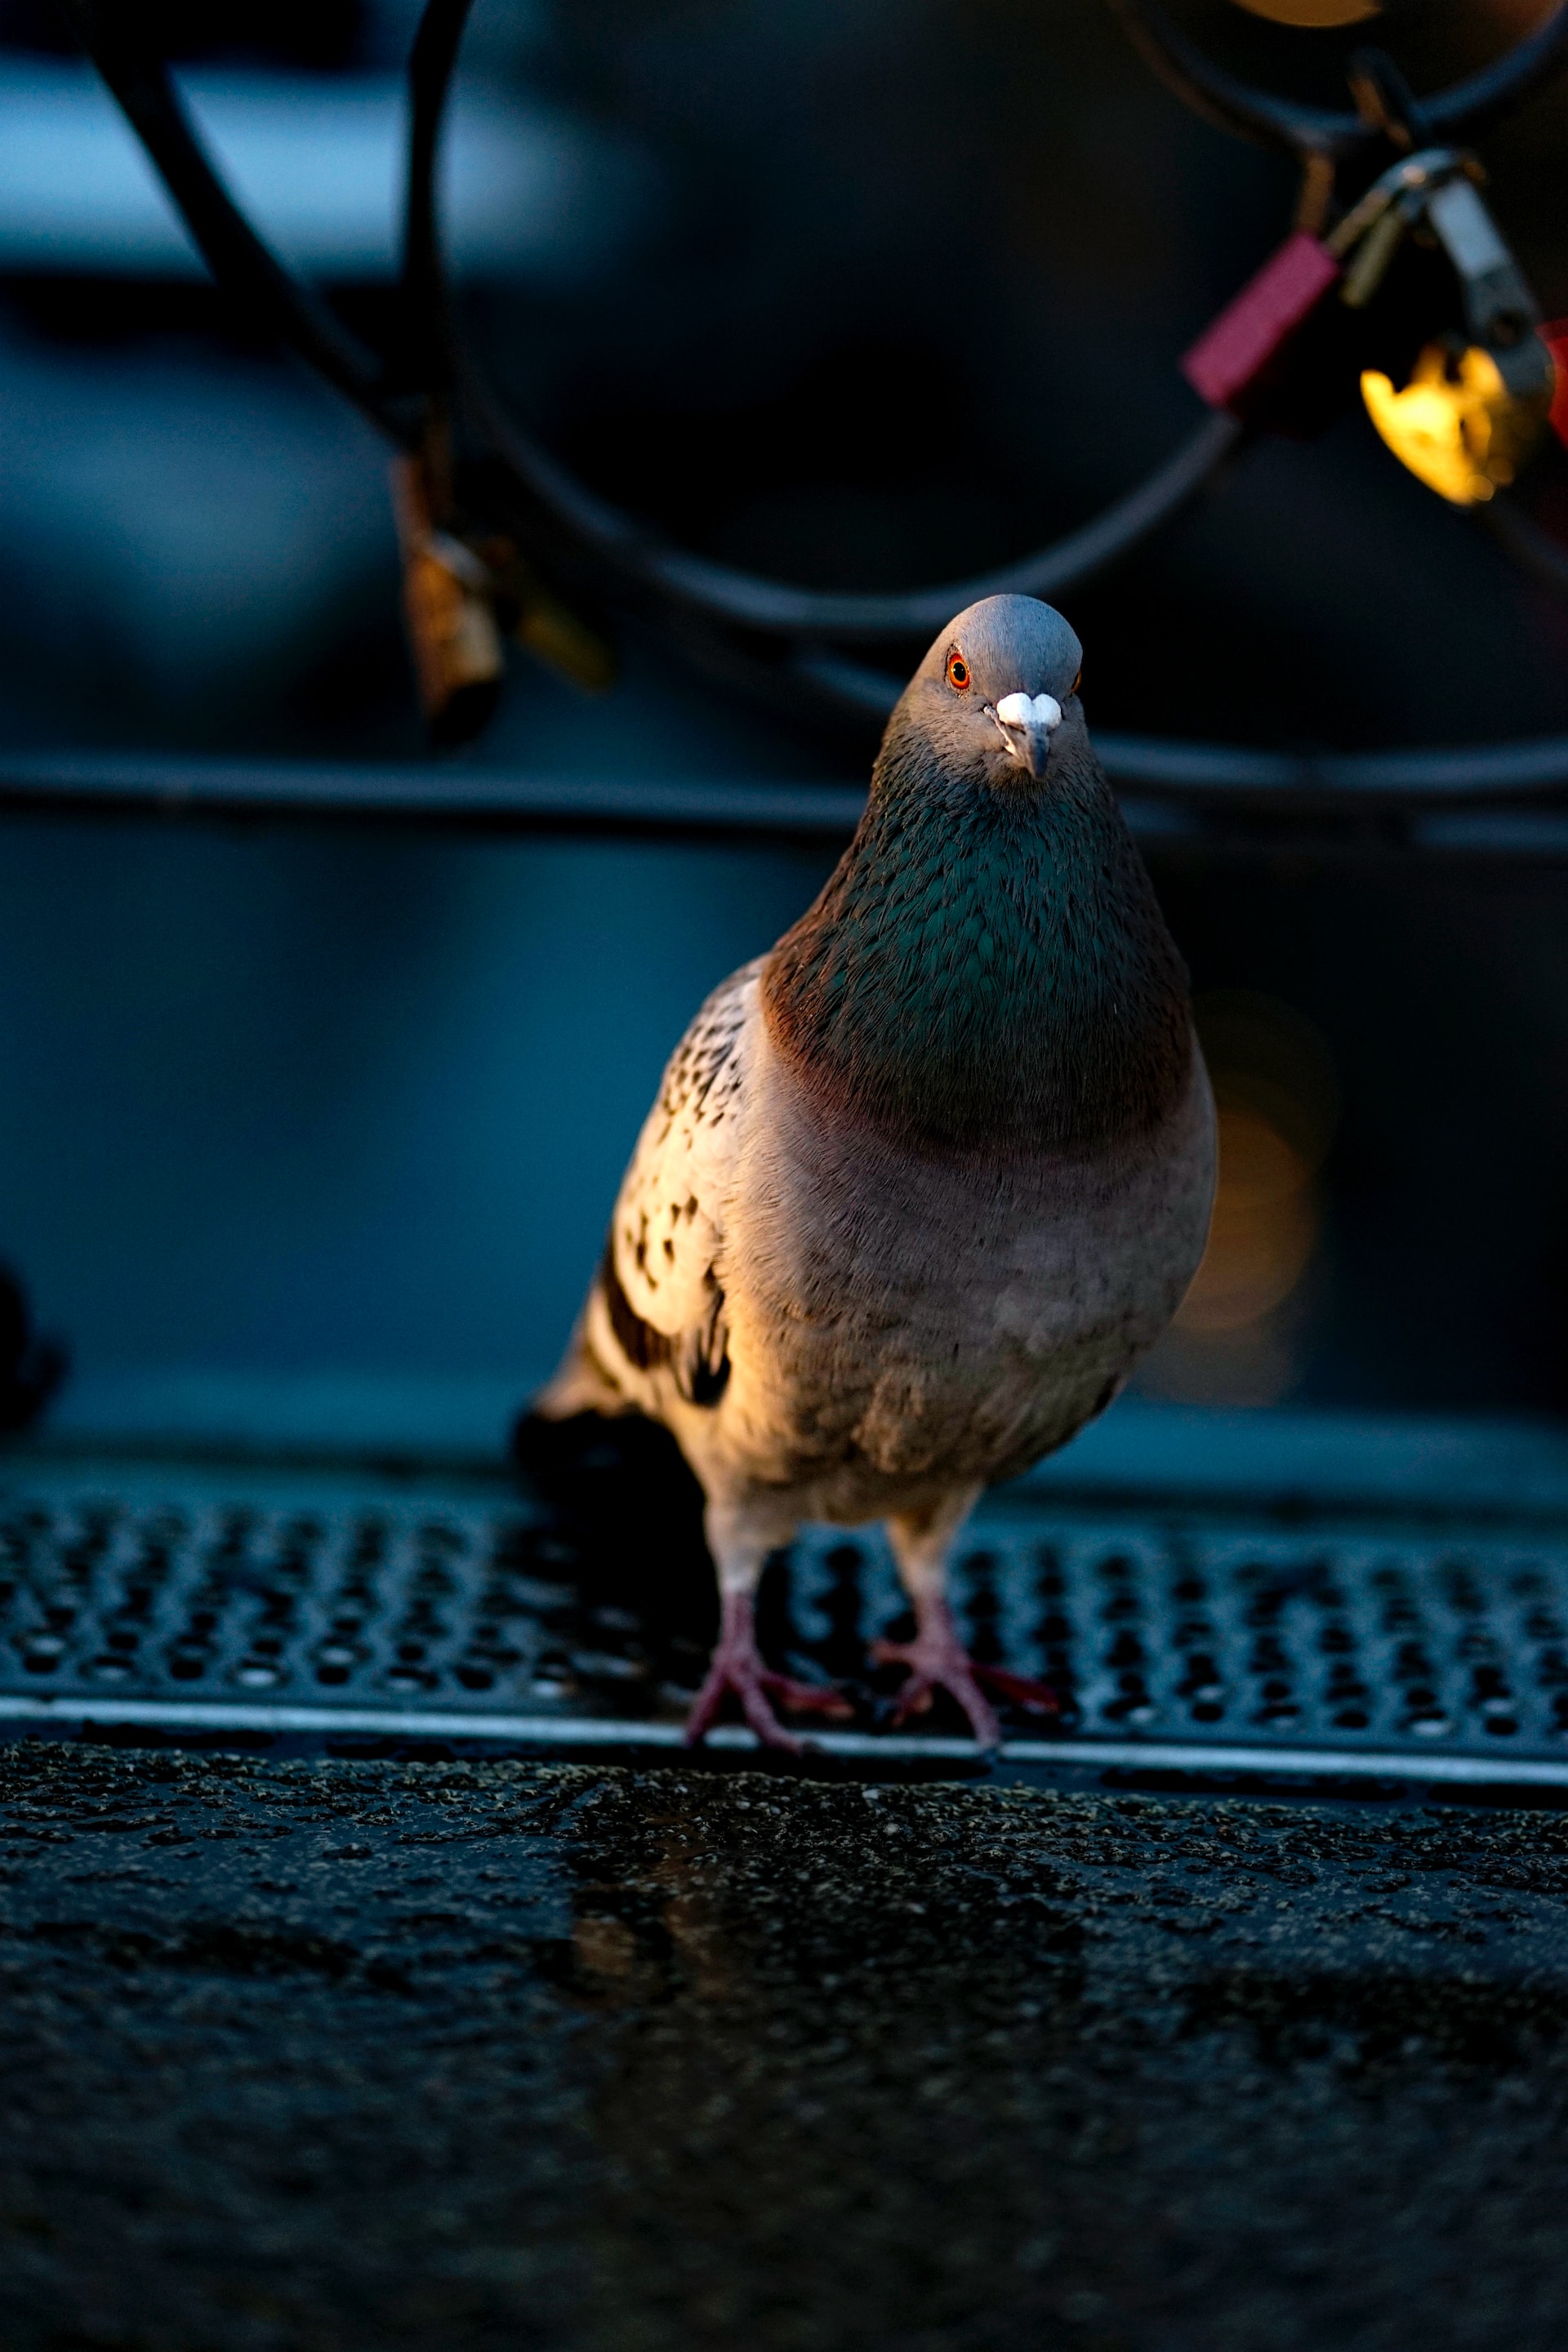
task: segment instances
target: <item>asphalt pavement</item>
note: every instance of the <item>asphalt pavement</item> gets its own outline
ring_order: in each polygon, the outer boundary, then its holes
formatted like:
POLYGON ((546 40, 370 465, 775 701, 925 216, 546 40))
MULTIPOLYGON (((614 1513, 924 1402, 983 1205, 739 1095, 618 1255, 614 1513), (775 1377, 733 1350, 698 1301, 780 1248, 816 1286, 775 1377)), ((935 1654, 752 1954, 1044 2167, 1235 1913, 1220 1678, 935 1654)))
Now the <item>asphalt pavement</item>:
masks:
POLYGON ((6 2352, 1561 2352, 1568 2318, 1568 1815, 1479 1808, 1274 1802, 977 1786, 875 1787, 687 1767, 654 1773, 487 1761, 310 1760, 20 1740, 0 1748, 0 2343, 6 2352))

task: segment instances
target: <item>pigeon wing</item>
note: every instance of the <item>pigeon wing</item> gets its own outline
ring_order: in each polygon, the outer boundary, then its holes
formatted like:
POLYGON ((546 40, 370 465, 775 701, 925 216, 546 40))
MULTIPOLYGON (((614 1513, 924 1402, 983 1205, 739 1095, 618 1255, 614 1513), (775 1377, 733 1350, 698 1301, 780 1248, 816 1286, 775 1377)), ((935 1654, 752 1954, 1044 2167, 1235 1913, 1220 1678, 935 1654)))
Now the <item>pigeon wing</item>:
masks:
POLYGON ((696 1404, 715 1404, 730 1376, 723 1286, 724 1206, 740 1136, 739 1100, 743 1088, 752 1019, 755 1013, 759 960, 731 977, 705 1002, 671 1059, 621 1187, 597 1286, 616 1349, 632 1370, 651 1376, 668 1366, 679 1393, 696 1404))

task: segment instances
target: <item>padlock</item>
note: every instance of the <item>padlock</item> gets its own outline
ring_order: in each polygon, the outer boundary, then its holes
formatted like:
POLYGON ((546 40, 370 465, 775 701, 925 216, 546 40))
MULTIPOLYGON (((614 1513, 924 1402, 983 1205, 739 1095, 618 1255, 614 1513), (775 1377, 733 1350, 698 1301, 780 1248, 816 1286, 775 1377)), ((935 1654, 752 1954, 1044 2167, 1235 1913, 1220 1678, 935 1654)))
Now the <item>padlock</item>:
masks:
POLYGON ((1361 380, 1369 416, 1385 444, 1411 472, 1451 503, 1468 507, 1489 499, 1497 488, 1510 484, 1535 447, 1547 410, 1544 400, 1532 404, 1519 399, 1506 383, 1494 353, 1479 345, 1464 346, 1458 337, 1436 340, 1419 353, 1408 385, 1397 392, 1386 373, 1367 370, 1361 380))
POLYGON ((1258 412, 1283 372, 1291 343, 1341 276, 1341 266, 1322 239, 1299 229, 1286 241, 1185 353, 1180 366, 1189 383, 1210 406, 1226 409, 1246 422, 1258 412))
POLYGON ((1247 422, 1283 423, 1279 393, 1298 358, 1301 336, 1336 284, 1347 307, 1359 310, 1371 300, 1418 209, 1423 193, 1437 174, 1465 168, 1454 150, 1435 149, 1402 158, 1380 176, 1325 237, 1298 228, 1187 352, 1181 363, 1184 374, 1205 401, 1247 422))
POLYGON ((1457 337, 1438 338, 1423 348, 1403 392, 1382 371, 1367 370, 1361 378, 1363 400, 1379 436, 1413 473, 1450 502, 1466 507, 1484 502, 1514 480, 1542 436, 1559 380, 1552 353, 1538 331, 1539 312, 1532 295, 1468 173, 1443 174, 1419 198, 1419 211, 1458 275, 1468 345, 1457 337))
POLYGON ((1468 329, 1477 343, 1516 343, 1536 322, 1539 315, 1531 293, 1471 179, 1455 177, 1433 187, 1424 200, 1425 215, 1447 253, 1460 281, 1468 329))
POLYGON ((485 725, 496 703, 504 670, 504 655, 492 605, 489 574, 483 563, 460 540, 434 527, 426 470, 419 457, 395 458, 392 467, 393 500, 403 559, 405 615, 421 703, 433 740, 447 745, 470 740, 485 725))
POLYGON ((1365 310, 1379 290, 1415 215, 1412 199, 1408 195, 1390 204, 1363 239, 1341 287, 1340 299, 1348 310, 1365 310))
POLYGON ((1554 363, 1555 380, 1549 421, 1559 439, 1568 446, 1568 318, 1543 325, 1538 331, 1554 363))
POLYGON ((1330 241, 1331 249, 1342 254, 1354 253, 1341 289, 1341 300, 1352 310, 1365 309, 1375 296, 1405 237, 1437 208, 1468 221, 1477 210, 1490 229, 1489 218, 1470 184, 1481 175, 1481 167, 1473 154, 1435 146, 1401 158, 1381 176, 1341 222, 1330 241))

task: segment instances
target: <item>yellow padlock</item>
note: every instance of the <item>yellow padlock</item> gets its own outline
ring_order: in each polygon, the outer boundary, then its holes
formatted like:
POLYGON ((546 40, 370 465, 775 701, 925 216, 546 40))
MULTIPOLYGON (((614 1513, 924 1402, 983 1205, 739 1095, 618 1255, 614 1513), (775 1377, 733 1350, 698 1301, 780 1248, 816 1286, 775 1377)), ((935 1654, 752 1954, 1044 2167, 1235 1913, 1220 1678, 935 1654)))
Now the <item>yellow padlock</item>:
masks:
POLYGON ((1448 501, 1466 508, 1489 499, 1497 488, 1510 484, 1542 437, 1552 404, 1552 378, 1547 374, 1544 391, 1522 394, 1510 389, 1492 354, 1478 344, 1461 348, 1453 338, 1428 342, 1417 357, 1409 384, 1398 392, 1386 373, 1366 370, 1360 380, 1363 399, 1373 425, 1390 449, 1413 474, 1448 501))

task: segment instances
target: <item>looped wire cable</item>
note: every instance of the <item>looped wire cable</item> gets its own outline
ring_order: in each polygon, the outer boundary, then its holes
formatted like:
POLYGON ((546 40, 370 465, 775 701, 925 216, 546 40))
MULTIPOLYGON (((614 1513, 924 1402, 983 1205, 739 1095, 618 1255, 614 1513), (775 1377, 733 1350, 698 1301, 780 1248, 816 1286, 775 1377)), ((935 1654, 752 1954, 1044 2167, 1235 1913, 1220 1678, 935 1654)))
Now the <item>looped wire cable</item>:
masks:
MULTIPOLYGON (((1215 125, 1256 142, 1283 147, 1302 158, 1314 153, 1340 162, 1358 153, 1381 135, 1381 125, 1358 113, 1310 107, 1258 89, 1216 65, 1171 20, 1156 0, 1105 0, 1136 49, 1163 82, 1193 110, 1215 125)), ((1449 88, 1420 98, 1420 110, 1433 135, 1449 142, 1473 138, 1568 60, 1568 0, 1562 0, 1543 24, 1493 62, 1449 88)))
POLYGON ((1245 436, 1228 416, 1208 416, 1170 458, 1098 516, 1049 545, 982 577, 894 593, 837 593, 789 586, 683 551, 577 482, 507 414, 469 353, 458 349, 446 297, 435 189, 440 125, 472 0, 427 0, 410 59, 410 155, 402 282, 430 353, 429 375, 459 387, 483 432, 532 505, 583 551, 663 597, 721 624, 779 636, 851 638, 930 637, 960 608, 991 593, 1058 594, 1083 583, 1149 538, 1203 492, 1245 436))
POLYGON ((121 18, 89 0, 58 0, 58 6, 141 141, 218 285, 245 297, 252 315, 265 320, 381 430, 402 446, 413 446, 418 436, 416 423, 387 395, 381 362, 349 332, 316 292, 283 268, 236 205, 196 136, 164 63, 134 37, 121 18))
POLYGON ((627 583, 727 627, 778 637, 893 637, 931 635, 962 605, 990 593, 1064 593, 1133 550, 1202 492, 1244 436, 1230 418, 1208 416, 1168 460, 1085 526, 984 578, 886 595, 820 593, 771 581, 686 553, 577 482, 503 412, 451 330, 435 192, 441 127, 470 0, 427 0, 410 58, 409 160, 401 279, 404 316, 392 378, 341 326, 324 302, 284 268, 240 213, 191 126, 164 67, 92 0, 59 0, 70 23, 132 123, 220 284, 243 290, 290 342, 402 448, 418 446, 434 402, 454 389, 511 478, 524 509, 545 526, 551 541, 600 575, 602 586, 627 583))
POLYGON ((981 577, 892 593, 844 593, 798 588, 715 563, 679 550, 575 482, 501 412, 469 364, 460 362, 460 382, 510 470, 556 520, 643 586, 716 620, 784 638, 858 640, 933 635, 958 610, 987 595, 1008 593, 1049 597, 1081 585, 1152 534, 1202 492, 1246 437, 1242 426, 1227 415, 1210 415, 1177 451, 1136 488, 1053 544, 981 577))
MULTIPOLYGON (((732 569, 681 550, 581 484, 507 414, 454 331, 435 195, 442 125, 471 0, 426 0, 410 57, 408 162, 397 344, 389 360, 366 351, 316 292, 286 270, 237 207, 194 131, 165 65, 102 0, 57 1, 141 141, 219 285, 237 293, 401 449, 419 452, 453 408, 500 477, 522 536, 590 589, 637 609, 677 637, 705 668, 774 696, 794 688, 867 718, 886 710, 898 688, 893 677, 834 650, 842 645, 930 636, 963 605, 996 592, 1063 596, 1146 541, 1210 486, 1249 436, 1231 416, 1213 414, 1143 481, 1055 542, 980 578, 885 594, 811 591, 732 569)), ((1383 135, 1375 121, 1299 106, 1253 89, 1212 65, 1151 0, 1107 0, 1142 54, 1187 102, 1226 129, 1331 163, 1383 135)), ((1494 65, 1420 103, 1426 122, 1450 136, 1490 120, 1568 58, 1568 0, 1562 0, 1546 23, 1494 65)), ((1141 781, 1177 793, 1202 793, 1194 760, 1226 763, 1220 748, 1168 745, 1141 781)), ((1512 516, 1498 535, 1519 551, 1533 529, 1512 516)))

